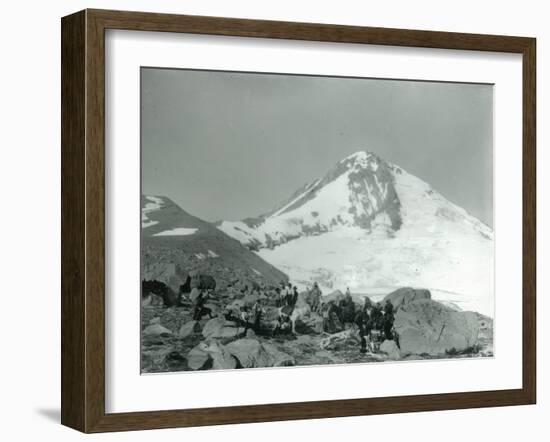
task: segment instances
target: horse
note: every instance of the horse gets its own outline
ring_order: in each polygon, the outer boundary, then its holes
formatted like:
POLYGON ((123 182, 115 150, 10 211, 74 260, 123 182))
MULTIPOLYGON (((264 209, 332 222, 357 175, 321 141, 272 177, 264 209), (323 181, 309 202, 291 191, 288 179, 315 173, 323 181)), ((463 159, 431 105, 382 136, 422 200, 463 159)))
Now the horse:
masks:
POLYGON ((306 302, 298 302, 294 305, 285 305, 278 308, 278 312, 279 316, 284 315, 288 316, 290 319, 292 327, 291 326, 292 333, 295 333, 295 324, 297 319, 307 316, 312 311, 310 305, 306 302))
POLYGON ((178 295, 173 292, 166 284, 160 281, 156 280, 142 280, 142 288, 141 292, 142 302, 147 306, 147 299, 151 297, 151 301, 150 304, 153 304, 151 294, 161 297, 165 306, 169 307, 174 306, 179 304, 179 299, 178 295))
POLYGON ((216 286, 216 281, 212 276, 203 274, 192 275, 188 275, 184 284, 180 285, 179 289, 182 294, 186 293, 190 293, 193 288, 197 288, 201 290, 215 290, 216 286))

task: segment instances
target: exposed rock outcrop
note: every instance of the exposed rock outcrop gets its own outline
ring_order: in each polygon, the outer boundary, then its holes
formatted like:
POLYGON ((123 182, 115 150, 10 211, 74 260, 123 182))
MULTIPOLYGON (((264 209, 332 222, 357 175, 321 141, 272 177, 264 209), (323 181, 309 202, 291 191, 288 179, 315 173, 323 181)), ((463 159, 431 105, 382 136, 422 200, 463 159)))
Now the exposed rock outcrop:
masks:
POLYGON ((425 289, 417 289, 409 287, 404 287, 398 289, 384 297, 382 303, 385 304, 387 300, 390 300, 394 307, 394 311, 405 305, 415 301, 424 299, 431 300, 431 294, 429 290, 425 289))
POLYGON ((455 311, 435 301, 428 299, 420 299, 401 306, 395 315, 394 328, 398 335, 401 355, 423 355, 438 356, 467 351, 473 348, 478 343, 479 321, 477 315, 472 312, 455 311))

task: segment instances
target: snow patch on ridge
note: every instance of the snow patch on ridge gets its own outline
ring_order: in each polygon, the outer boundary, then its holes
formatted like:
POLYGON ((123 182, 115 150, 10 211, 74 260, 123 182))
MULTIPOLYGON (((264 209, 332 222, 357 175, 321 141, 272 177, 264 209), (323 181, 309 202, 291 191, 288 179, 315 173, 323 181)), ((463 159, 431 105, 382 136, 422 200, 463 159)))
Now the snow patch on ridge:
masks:
POLYGON ((150 201, 141 209, 141 224, 142 228, 147 228, 152 226, 158 224, 158 221, 148 219, 148 215, 149 213, 157 211, 161 209, 164 203, 162 198, 151 196, 145 196, 146 199, 150 201))
POLYGON ((189 228, 179 227, 181 228, 176 228, 169 230, 163 231, 159 233, 154 234, 153 236, 184 236, 191 235, 195 234, 198 230, 197 228, 189 228))

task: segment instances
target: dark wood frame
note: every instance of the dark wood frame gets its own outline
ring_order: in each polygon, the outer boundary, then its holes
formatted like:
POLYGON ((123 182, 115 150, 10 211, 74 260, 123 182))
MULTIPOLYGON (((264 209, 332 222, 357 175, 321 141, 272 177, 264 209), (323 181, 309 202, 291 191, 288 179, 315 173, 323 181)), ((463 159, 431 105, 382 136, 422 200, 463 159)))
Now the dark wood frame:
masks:
POLYGON ((302 23, 99 10, 85 10, 62 18, 62 335, 62 399, 61 420, 63 424, 84 432, 96 432, 333 417, 528 404, 536 402, 536 64, 536 40, 532 38, 302 23), (129 413, 105 414, 105 303, 104 298, 105 202, 105 86, 104 81, 106 29, 121 29, 352 43, 518 53, 523 55, 523 383, 520 389, 292 403, 129 413))

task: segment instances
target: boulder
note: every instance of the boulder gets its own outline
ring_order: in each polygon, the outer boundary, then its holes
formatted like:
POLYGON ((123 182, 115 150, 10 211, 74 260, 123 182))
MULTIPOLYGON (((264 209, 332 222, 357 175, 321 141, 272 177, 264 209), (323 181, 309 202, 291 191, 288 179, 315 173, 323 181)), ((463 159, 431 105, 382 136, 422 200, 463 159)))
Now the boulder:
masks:
POLYGON ((394 327, 397 334, 402 355, 420 355, 425 354, 436 356, 464 351, 476 345, 478 341, 479 323, 477 315, 473 312, 455 311, 435 301, 428 299, 422 299, 401 305, 395 316, 394 327))
POLYGON ((183 324, 180 329, 178 335, 181 338, 185 338, 192 335, 196 333, 200 333, 201 331, 201 327, 199 322, 194 320, 192 320, 183 324))
POLYGON ((169 371, 185 371, 188 367, 186 358, 182 354, 177 351, 172 351, 165 357, 165 363, 169 371))
POLYGON ((187 355, 187 363, 188 367, 192 370, 198 370, 205 369, 210 367, 212 363, 212 359, 208 352, 206 351, 207 347, 204 343, 201 343, 189 351, 187 355))
POLYGON ((384 340, 380 346, 380 352, 387 354, 388 358, 392 360, 398 360, 402 357, 401 356, 400 350, 394 340, 384 340))
POLYGON ((202 333, 205 338, 207 338, 211 337, 211 335, 219 333, 219 331, 225 326, 226 320, 223 318, 219 317, 208 320, 203 327, 202 333))
POLYGON ((167 336, 172 334, 171 330, 170 330, 163 326, 159 323, 154 323, 149 325, 142 331, 143 336, 144 335, 155 336, 167 336))
POLYGON ((147 366, 162 367, 166 361, 167 357, 173 350, 171 347, 159 347, 145 350, 142 350, 141 356, 142 360, 142 367, 147 366))
POLYGON ((227 344, 226 348, 239 362, 243 368, 264 367, 268 367, 270 362, 270 356, 262 346, 258 340, 254 339, 243 338, 227 344))
POLYGON ((244 338, 227 344, 225 347, 229 353, 233 355, 239 362, 241 367, 246 368, 271 367, 291 366, 295 365, 295 361, 293 357, 279 350, 275 345, 268 343, 260 343, 257 339, 244 338))
POLYGON ((336 290, 331 293, 325 296, 324 295, 322 299, 324 302, 328 302, 332 301, 337 303, 344 299, 345 296, 344 293, 339 290, 336 290))
POLYGON ((216 341, 210 342, 205 350, 212 359, 212 369, 234 369, 237 365, 237 361, 225 347, 216 341))
POLYGON ((295 366, 295 359, 290 355, 279 350, 272 344, 263 342, 262 345, 263 348, 268 355, 269 361, 269 366, 277 367, 288 366, 295 366))
POLYGON ((237 327, 235 323, 227 321, 222 317, 217 317, 212 319, 211 319, 206 322, 202 331, 203 336, 208 339, 211 338, 216 338, 229 339, 238 337, 244 333, 244 328, 240 327, 237 327))
POLYGON ((315 313, 310 313, 309 315, 296 318, 295 323, 295 332, 301 334, 319 334, 323 333, 323 326, 324 322, 322 317, 315 313))
POLYGON ((431 294, 429 290, 425 289, 416 289, 408 287, 404 287, 398 289, 384 297, 381 303, 384 305, 388 299, 390 300, 394 307, 394 311, 405 305, 415 301, 424 299, 431 300, 431 294))

